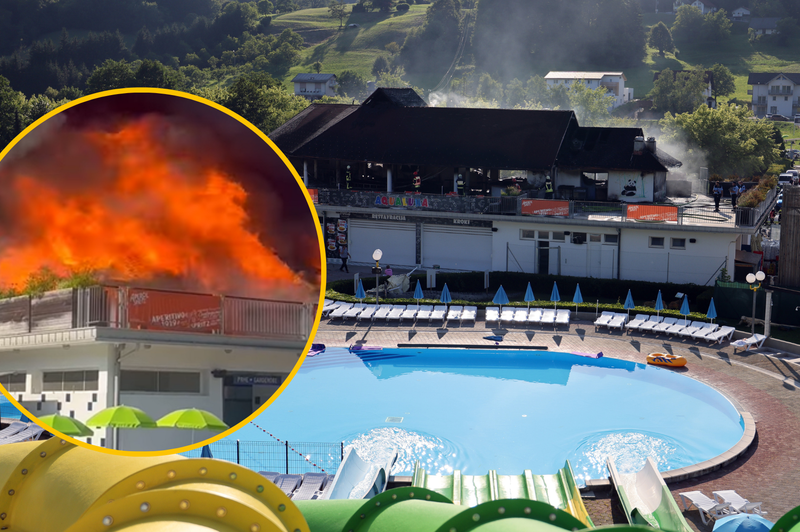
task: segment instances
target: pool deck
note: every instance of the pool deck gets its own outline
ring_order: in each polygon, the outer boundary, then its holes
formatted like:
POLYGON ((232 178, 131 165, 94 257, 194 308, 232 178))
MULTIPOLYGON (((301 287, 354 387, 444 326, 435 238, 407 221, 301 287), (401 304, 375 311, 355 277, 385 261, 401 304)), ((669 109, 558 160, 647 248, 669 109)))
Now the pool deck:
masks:
MULTIPOLYGON (((486 335, 499 334, 504 336, 503 344, 521 347, 546 346, 548 350, 587 353, 603 352, 604 356, 645 363, 645 356, 652 352, 671 353, 687 357, 687 367, 672 369, 710 385, 726 395, 742 411, 750 413, 756 422, 757 433, 751 445, 738 458, 714 471, 698 477, 669 483, 669 488, 680 506, 679 492, 699 490, 711 498, 714 490, 735 490, 750 501, 762 503, 767 519, 774 521, 800 504, 800 356, 763 348, 757 351, 736 351, 726 342, 720 346, 661 335, 657 336, 600 329, 597 333, 591 321, 573 321, 569 327, 554 331, 549 327, 535 325, 528 328, 514 326, 487 328, 479 313, 479 320, 473 325, 448 324, 447 330, 436 325, 384 324, 331 321, 323 318, 314 341, 331 347, 358 344, 393 346, 400 344, 417 344, 494 346, 495 342, 483 339, 486 335)), ((626 523, 615 493, 600 487, 583 499, 596 526, 626 523)), ((694 530, 709 532, 713 526, 702 525, 697 509, 683 513, 694 530)))

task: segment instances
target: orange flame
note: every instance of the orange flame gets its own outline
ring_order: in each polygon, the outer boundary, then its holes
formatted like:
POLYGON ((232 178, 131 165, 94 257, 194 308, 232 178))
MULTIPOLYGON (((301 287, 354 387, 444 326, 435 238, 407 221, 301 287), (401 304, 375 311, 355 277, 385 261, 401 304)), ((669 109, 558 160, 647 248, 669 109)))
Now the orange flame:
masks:
POLYGON ((63 276, 78 269, 95 271, 106 279, 210 292, 274 298, 313 294, 310 286, 269 248, 252 228, 246 208, 247 191, 222 169, 203 166, 186 151, 165 140, 157 120, 150 118, 128 122, 116 131, 83 130, 75 141, 82 149, 64 149, 56 158, 63 164, 73 159, 77 168, 88 164, 75 158, 90 153, 100 162, 95 175, 87 177, 86 182, 68 182, 53 176, 53 163, 27 164, 13 169, 3 177, 7 197, 5 216, 14 221, 0 228, 3 244, 0 250, 0 286, 22 286, 30 274, 44 266, 63 276))

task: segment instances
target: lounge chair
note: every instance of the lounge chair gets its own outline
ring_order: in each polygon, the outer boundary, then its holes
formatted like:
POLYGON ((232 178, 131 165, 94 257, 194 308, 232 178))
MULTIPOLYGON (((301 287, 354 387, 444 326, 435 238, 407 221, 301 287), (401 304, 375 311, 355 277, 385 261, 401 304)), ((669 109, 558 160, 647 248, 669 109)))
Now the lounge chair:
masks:
POLYGON ((430 305, 421 305, 415 319, 419 320, 425 320, 430 321, 431 317, 434 307, 430 305))
POLYGON ((708 323, 701 321, 694 321, 688 326, 679 331, 676 335, 683 337, 690 337, 696 332, 705 327, 708 323))
POLYGON ((500 321, 506 323, 513 322, 516 309, 512 308, 507 308, 502 311, 500 317, 500 321))
POLYGON ((463 311, 463 306, 451 306, 447 314, 447 321, 454 320, 460 320, 462 311, 463 311))
POLYGON ((356 318, 370 305, 356 305, 347 310, 342 316, 342 319, 345 320, 352 318, 356 318))
POLYGON ((281 475, 279 474, 281 473, 273 472, 259 471, 259 474, 263 476, 270 482, 274 483, 276 478, 281 475))
POLYGON ((654 327, 661 323, 664 318, 659 316, 653 316, 651 315, 647 321, 643 323, 638 326, 638 331, 643 332, 652 331, 654 327))
POLYGON ((20 421, 12 421, 8 426, 0 431, 0 439, 7 438, 24 430, 29 427, 28 423, 20 421))
POLYGON ((27 441, 32 441, 36 440, 44 433, 44 429, 36 425, 29 425, 26 429, 2 439, 0 439, 0 444, 17 443, 27 441))
POLYGON ((726 337, 729 341, 731 339, 733 334, 736 330, 735 327, 724 326, 719 329, 713 332, 706 334, 702 339, 709 342, 713 345, 715 343, 721 343, 726 337))
POLYGON ((657 334, 666 331, 670 327, 674 325, 678 322, 678 318, 663 318, 665 319, 652 328, 652 331, 657 334))
POLYGON ((387 321, 391 321, 400 320, 402 315, 406 310, 406 305, 394 305, 389 313, 386 317, 387 321))
POLYGON ((552 309, 547 309, 542 311, 542 318, 540 323, 544 325, 549 324, 555 324, 556 315, 556 311, 552 309))
POLYGON ((749 338, 732 342, 730 343, 734 348, 734 353, 737 349, 741 349, 747 351, 754 347, 757 349, 761 348, 767 338, 767 336, 760 334, 755 334, 749 338))
POLYGON ((706 335, 707 335, 715 331, 719 328, 719 324, 707 323, 704 326, 699 328, 689 336, 694 339, 704 339, 706 335))
POLYGON ((564 325, 569 326, 570 322, 571 311, 568 309, 559 309, 556 313, 555 326, 564 325))
POLYGON ((342 303, 331 311, 327 316, 331 319, 344 319, 346 312, 353 308, 354 305, 351 303, 342 303))
POLYGON ((302 482, 299 488, 292 494, 292 500, 311 500, 317 492, 321 492, 328 475, 325 473, 308 472, 302 476, 302 482))
POLYGON ((460 318, 460 323, 469 322, 475 323, 477 312, 477 306, 466 306, 462 312, 460 318))
POLYGON ((640 326, 648 320, 649 316, 645 314, 637 314, 634 319, 629 322, 625 327, 629 331, 638 329, 640 326))
POLYGON ((535 308, 530 310, 527 322, 535 324, 541 323, 542 315, 544 310, 539 308, 535 308))
POLYGON ((376 305, 367 305, 361 313, 358 313, 356 317, 357 321, 360 321, 368 318, 371 322, 374 316, 374 315, 380 308, 376 305))
POLYGON ((678 319, 675 324, 668 327, 663 331, 668 335, 676 335, 684 329, 690 327, 692 323, 687 320, 683 319, 678 319))
POLYGON ((485 322, 488 323, 495 323, 499 322, 499 316, 500 316, 498 307, 486 307, 485 322))
POLYGON ((598 327, 603 327, 607 326, 609 322, 615 315, 613 312, 607 311, 603 311, 598 319, 594 323, 596 331, 598 327))
POLYGON ((404 319, 413 319, 417 316, 418 308, 416 305, 408 305, 406 309, 402 313, 399 318, 401 323, 404 319))
POLYGON ((438 305, 434 307, 433 311, 430 317, 430 321, 444 321, 447 311, 447 305, 438 305))
POLYGON ((618 313, 608 322, 607 326, 609 329, 613 329, 618 328, 622 330, 628 318, 627 314, 623 313, 618 313))
POLYGON ((711 520, 733 514, 738 513, 734 508, 732 508, 730 503, 718 503, 714 500, 708 497, 699 491, 686 492, 679 493, 684 509, 687 511, 693 507, 699 510, 703 524, 708 524, 711 520), (690 502, 687 506, 687 500, 690 502))
POLYGON ((341 302, 325 299, 323 307, 322 316, 327 316, 331 312, 340 306, 343 303, 341 302))
POLYGON ((527 308, 525 309, 519 309, 514 312, 513 322, 517 324, 523 324, 527 322, 529 312, 527 308))
POLYGON ((286 495, 291 497, 292 493, 299 487, 302 480, 302 475, 286 474, 281 474, 273 481, 286 495))
POLYGON ((752 513, 760 515, 767 514, 761 509, 762 503, 760 502, 752 502, 742 497, 734 490, 723 490, 711 492, 714 498, 718 503, 729 503, 738 513, 752 513))
POLYGON ((393 305, 389 304, 381 304, 378 308, 372 317, 373 320, 378 319, 383 319, 385 320, 392 309, 393 305))

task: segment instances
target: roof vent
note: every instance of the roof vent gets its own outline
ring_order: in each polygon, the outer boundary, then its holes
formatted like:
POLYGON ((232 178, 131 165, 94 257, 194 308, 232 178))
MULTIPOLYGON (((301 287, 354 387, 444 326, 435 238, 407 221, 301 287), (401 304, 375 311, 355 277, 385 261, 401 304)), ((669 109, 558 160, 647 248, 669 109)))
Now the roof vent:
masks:
POLYGON ((634 152, 637 153, 641 153, 644 149, 645 145, 644 138, 643 136, 636 136, 634 140, 634 152))

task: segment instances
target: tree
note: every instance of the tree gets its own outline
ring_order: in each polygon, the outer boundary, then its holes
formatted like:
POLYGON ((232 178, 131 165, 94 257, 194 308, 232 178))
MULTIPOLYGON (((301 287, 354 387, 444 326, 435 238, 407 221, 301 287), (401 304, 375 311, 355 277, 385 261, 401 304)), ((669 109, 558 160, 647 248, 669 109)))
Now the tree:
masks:
POLYGON ((249 121, 265 133, 269 133, 308 105, 308 100, 288 93, 273 77, 263 73, 251 73, 240 76, 227 90, 224 95, 219 98, 218 103, 237 113, 249 121))
POLYGON ((416 28, 409 32, 399 55, 399 61, 411 75, 428 75, 441 76, 452 62, 457 50, 461 33, 460 28, 461 16, 453 0, 437 0, 428 7, 426 15, 426 20, 422 27, 416 28))
POLYGON ((92 93, 113 89, 130 87, 135 85, 135 77, 129 63, 125 60, 115 61, 108 58, 102 65, 97 67, 89 77, 86 82, 87 92, 92 93))
POLYGON ((570 106, 575 112, 580 124, 584 126, 593 127, 601 125, 610 118, 609 108, 614 104, 615 97, 609 94, 606 88, 601 86, 594 89, 590 89, 582 82, 578 81, 574 81, 570 86, 568 91, 570 106))
POLYGON ((385 45, 385 49, 393 56, 398 53, 399 53, 400 49, 399 45, 395 42, 392 42, 385 45))
POLYGON ((700 39, 702 35, 704 19, 703 15, 700 9, 694 6, 688 5, 681 5, 676 12, 676 18, 671 30, 674 38, 687 41, 694 41, 700 39))
POLYGON ((700 66, 690 71, 681 71, 675 72, 669 69, 663 70, 659 75, 650 94, 653 101, 653 109, 667 113, 685 113, 693 111, 699 106, 704 104, 703 92, 707 86, 706 77, 704 67, 700 66))
POLYGON ((727 96, 734 93, 736 89, 735 84, 735 78, 729 69, 725 66, 719 63, 710 68, 713 74, 713 95, 715 99, 720 96, 727 96))
POLYGON ((20 106, 24 101, 24 95, 13 90, 8 80, 4 77, 0 75, 0 151, 13 140, 16 135, 21 132, 22 127, 19 121, 20 106))
POLYGON ((525 105, 526 95, 525 87, 522 81, 514 77, 506 86, 504 91, 505 95, 505 105, 510 108, 521 107, 525 105))
POLYGON ((371 0, 371 4, 373 8, 378 8, 382 12, 389 12, 396 2, 396 0, 371 0))
POLYGON ((703 37, 707 40, 716 41, 729 38, 731 33, 732 23, 727 17, 727 13, 723 8, 713 13, 706 14, 703 23, 703 37))
POLYGON ((777 40, 779 44, 784 45, 788 42, 789 37, 798 31, 798 23, 797 19, 789 17, 779 19, 776 26, 777 34, 777 40))
POLYGON ((180 72, 165 66, 158 61, 144 60, 134 74, 135 81, 134 85, 145 87, 151 87, 178 90, 182 88, 185 84, 185 80, 180 72))
POLYGON ((503 97, 503 91, 502 84, 495 80, 487 73, 483 73, 480 77, 478 82, 477 95, 480 98, 487 101, 501 101, 503 97))
POLYGON ((698 107, 694 112, 675 115, 668 113, 660 123, 665 134, 665 140, 676 140, 688 143, 690 152, 705 156, 710 174, 729 175, 751 175, 763 172, 780 156, 773 135, 773 125, 765 120, 752 120, 752 112, 745 107, 731 104, 721 104, 715 110, 705 106, 698 107))
POLYGON ((673 52, 675 48, 670 30, 661 20, 660 22, 652 27, 648 39, 648 44, 652 47, 657 49, 662 57, 664 57, 666 52, 673 52))
POLYGON ((372 71, 373 76, 378 77, 383 73, 388 73, 390 70, 389 64, 385 57, 379 55, 375 60, 373 64, 372 71))
POLYGON ((354 71, 347 70, 340 73, 337 77, 338 84, 337 91, 341 96, 348 96, 352 98, 360 99, 366 94, 367 86, 367 82, 365 78, 354 71))
POLYGON ((323 66, 321 62, 319 61, 315 61, 317 62, 313 63, 312 68, 317 74, 321 73, 323 66))
POLYGON ((342 0, 332 0, 329 5, 328 9, 331 17, 334 18, 338 18, 340 21, 340 30, 343 26, 343 22, 344 18, 348 16, 348 9, 342 0))

